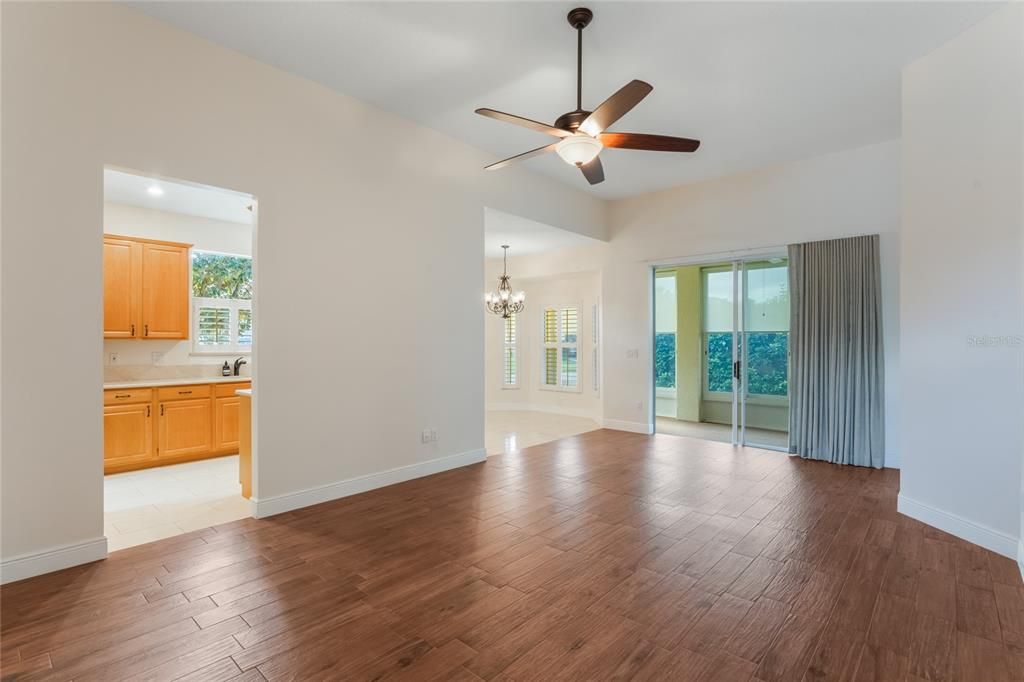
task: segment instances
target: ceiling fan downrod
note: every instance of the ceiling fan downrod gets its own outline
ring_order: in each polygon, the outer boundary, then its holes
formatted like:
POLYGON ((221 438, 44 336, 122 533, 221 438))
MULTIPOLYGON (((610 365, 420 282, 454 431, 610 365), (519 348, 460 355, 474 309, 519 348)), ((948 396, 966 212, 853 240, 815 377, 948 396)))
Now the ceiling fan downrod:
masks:
POLYGON ((577 31, 577 106, 575 111, 579 112, 582 111, 582 40, 583 30, 591 21, 593 17, 592 11, 587 8, 580 7, 572 10, 568 13, 567 18, 570 25, 574 27, 577 31))

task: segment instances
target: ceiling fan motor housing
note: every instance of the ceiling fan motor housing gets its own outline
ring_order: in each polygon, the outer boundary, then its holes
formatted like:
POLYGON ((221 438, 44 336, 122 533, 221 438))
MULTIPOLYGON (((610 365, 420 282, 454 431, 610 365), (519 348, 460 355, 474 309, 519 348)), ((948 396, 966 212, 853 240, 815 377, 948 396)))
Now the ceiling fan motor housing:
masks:
POLYGON ((575 132, 579 126, 591 113, 590 111, 580 110, 563 113, 554 123, 554 127, 575 132))

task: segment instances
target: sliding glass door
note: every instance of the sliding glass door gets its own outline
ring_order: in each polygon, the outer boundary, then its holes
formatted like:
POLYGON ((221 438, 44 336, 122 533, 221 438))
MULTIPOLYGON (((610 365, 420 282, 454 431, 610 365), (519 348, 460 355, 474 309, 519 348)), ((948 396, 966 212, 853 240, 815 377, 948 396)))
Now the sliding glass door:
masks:
POLYGON ((778 258, 657 269, 655 273, 655 365, 656 431, 666 433, 781 449, 788 448, 788 381, 789 313, 788 276, 786 259, 778 258))
POLYGON ((767 261, 741 262, 736 264, 736 295, 735 317, 737 321, 736 348, 734 371, 734 394, 737 405, 734 444, 778 448, 788 448, 789 400, 788 395, 789 313, 788 268, 783 258, 767 261))

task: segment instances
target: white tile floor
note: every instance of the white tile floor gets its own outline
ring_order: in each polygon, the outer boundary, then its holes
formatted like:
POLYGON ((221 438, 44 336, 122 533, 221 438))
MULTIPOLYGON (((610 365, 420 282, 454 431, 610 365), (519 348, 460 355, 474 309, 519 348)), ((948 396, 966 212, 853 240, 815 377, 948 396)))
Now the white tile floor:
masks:
POLYGON ((599 424, 591 419, 532 411, 521 411, 489 410, 485 412, 485 444, 487 455, 493 455, 514 451, 527 447, 600 428, 599 424))
POLYGON ((104 476, 104 524, 110 552, 250 516, 249 502, 241 496, 241 487, 238 481, 238 455, 104 476))

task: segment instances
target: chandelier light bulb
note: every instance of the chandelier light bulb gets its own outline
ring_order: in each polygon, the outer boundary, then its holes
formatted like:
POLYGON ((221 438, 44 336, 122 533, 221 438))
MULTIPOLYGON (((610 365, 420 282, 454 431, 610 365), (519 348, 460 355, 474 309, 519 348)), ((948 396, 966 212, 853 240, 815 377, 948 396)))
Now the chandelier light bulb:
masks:
POLYGON ((591 162, 602 151, 603 145, 598 139, 582 133, 577 133, 571 136, 563 138, 555 147, 555 151, 566 163, 579 167, 591 162))

